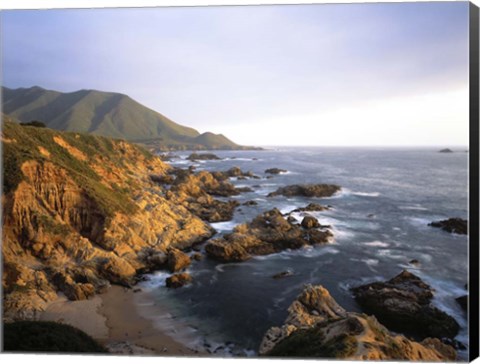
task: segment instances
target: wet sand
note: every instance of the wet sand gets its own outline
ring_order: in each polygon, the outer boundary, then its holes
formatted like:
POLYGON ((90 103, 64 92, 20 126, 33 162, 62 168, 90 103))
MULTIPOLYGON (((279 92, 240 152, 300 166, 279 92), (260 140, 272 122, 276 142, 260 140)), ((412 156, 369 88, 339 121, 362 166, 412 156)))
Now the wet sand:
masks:
POLYGON ((113 285, 107 292, 85 301, 68 301, 64 296, 52 303, 41 316, 41 320, 55 321, 69 324, 84 331, 108 347, 113 354, 153 355, 172 356, 199 356, 193 350, 176 341, 158 328, 153 326, 151 321, 139 315, 135 306, 133 290, 113 285))

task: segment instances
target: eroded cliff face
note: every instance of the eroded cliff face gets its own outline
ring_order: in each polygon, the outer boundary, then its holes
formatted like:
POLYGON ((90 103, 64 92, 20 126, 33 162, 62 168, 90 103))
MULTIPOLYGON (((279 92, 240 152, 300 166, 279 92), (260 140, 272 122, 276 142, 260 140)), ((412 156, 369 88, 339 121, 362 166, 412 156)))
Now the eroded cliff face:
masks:
POLYGON ((103 290, 111 283, 130 285, 138 272, 156 268, 154 256, 165 252, 172 247, 185 248, 211 237, 212 228, 181 205, 165 198, 165 188, 151 181, 150 174, 165 175, 170 167, 157 158, 126 142, 109 140, 102 138, 16 125, 7 120, 4 125, 3 136, 5 171, 3 202, 3 240, 2 249, 4 264, 2 281, 4 292, 4 319, 9 320, 35 318, 61 290, 69 299, 85 299, 103 290))
POLYGON ((420 342, 412 341, 401 335, 395 335, 379 323, 374 316, 345 311, 331 296, 324 287, 308 285, 288 309, 289 314, 283 326, 270 328, 263 338, 259 351, 260 355, 269 356, 332 358, 354 360, 398 360, 421 361, 452 361, 456 359, 456 353, 453 347, 444 344, 438 339, 428 338, 420 342))

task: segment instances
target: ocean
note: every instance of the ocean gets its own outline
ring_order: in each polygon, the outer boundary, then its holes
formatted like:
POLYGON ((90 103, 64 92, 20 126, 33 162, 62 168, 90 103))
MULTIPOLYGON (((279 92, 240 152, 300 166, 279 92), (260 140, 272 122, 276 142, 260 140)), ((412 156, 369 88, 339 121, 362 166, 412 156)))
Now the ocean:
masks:
POLYGON ((220 234, 229 232, 233 227, 275 207, 285 213, 313 202, 332 206, 331 210, 311 213, 323 224, 332 226, 335 242, 326 245, 253 258, 247 262, 223 264, 207 258, 192 264, 188 270, 194 280, 191 285, 175 290, 165 288, 165 279, 169 274, 162 272, 152 274, 141 285, 143 293, 137 297, 138 308, 156 324, 168 329, 171 335, 193 348, 202 348, 221 355, 255 355, 264 334, 271 326, 282 324, 286 317, 288 307, 306 284, 320 284, 327 288, 338 303, 347 310, 361 312, 349 289, 372 281, 389 279, 406 269, 419 276, 436 290, 434 304, 455 318, 462 328, 456 339, 468 346, 467 317, 454 298, 468 293, 465 288, 468 276, 468 236, 448 233, 427 225, 433 221, 454 217, 468 218, 468 154, 463 148, 453 153, 440 153, 434 148, 307 148, 279 147, 261 151, 224 151, 214 152, 223 160, 192 162, 185 159, 190 152, 175 153, 182 159, 174 159, 170 164, 180 167, 195 165, 198 170, 226 170, 234 166, 259 175, 262 179, 230 180, 238 187, 251 187, 254 191, 232 197, 241 202, 256 200, 257 206, 239 206, 232 221, 211 224, 220 234), (282 186, 305 183, 332 183, 342 186, 341 192, 329 198, 278 197, 266 198, 267 194, 282 186), (268 179, 263 170, 275 167, 289 171, 268 179), (286 270, 294 271, 294 275, 280 279, 272 279, 273 275, 286 270), (421 263, 417 266, 409 264, 413 258, 421 263), (155 310, 156 305, 166 308, 160 312, 155 310))

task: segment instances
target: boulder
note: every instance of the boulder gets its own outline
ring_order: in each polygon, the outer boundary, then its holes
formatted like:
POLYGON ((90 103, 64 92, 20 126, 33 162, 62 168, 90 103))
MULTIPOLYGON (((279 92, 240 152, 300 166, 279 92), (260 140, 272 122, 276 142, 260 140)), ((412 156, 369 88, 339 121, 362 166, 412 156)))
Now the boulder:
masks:
POLYGON ((434 293, 433 289, 414 274, 405 270, 387 282, 376 282, 357 287, 352 290, 357 301, 367 313, 375 315, 381 323, 393 330, 421 337, 452 338, 456 336, 459 330, 459 326, 455 319, 434 306, 431 302, 434 293))
POLYGON ((277 168, 275 168, 265 169, 264 173, 269 174, 273 174, 275 175, 283 173, 287 173, 288 171, 283 169, 277 168))
POLYGON ((178 288, 182 287, 187 284, 192 282, 192 278, 190 274, 186 273, 178 273, 180 274, 175 274, 167 278, 166 279, 166 286, 169 288, 178 288))
POLYGON ((272 197, 282 195, 288 197, 298 196, 309 197, 329 197, 340 191, 341 187, 336 185, 330 184, 307 184, 303 185, 292 185, 280 188, 275 191, 268 194, 267 197, 272 197))
POLYGON ((257 202, 253 200, 250 200, 245 202, 241 205, 248 206, 255 206, 259 204, 257 202))
POLYGON ((453 347, 447 345, 436 339, 428 338, 421 342, 417 342, 400 335, 395 335, 379 323, 374 317, 363 314, 348 312, 341 307, 324 287, 307 285, 301 293, 288 309, 288 316, 284 323, 281 327, 272 327, 265 334, 260 345, 259 352, 260 356, 307 358, 328 358, 353 360, 440 361, 451 361, 456 359, 456 353, 453 347))
POLYGON ((318 221, 315 217, 311 216, 305 216, 302 221, 301 224, 302 227, 306 229, 318 228, 320 225, 318 221))
POLYGON ((190 265, 191 264, 191 260, 189 256, 183 252, 177 249, 170 249, 167 256, 167 266, 169 270, 173 273, 184 269, 190 265))
POLYGON ((438 221, 430 223, 429 226, 441 228, 441 229, 450 233, 460 234, 464 234, 467 235, 468 233, 468 221, 460 218, 448 218, 450 219, 438 221))

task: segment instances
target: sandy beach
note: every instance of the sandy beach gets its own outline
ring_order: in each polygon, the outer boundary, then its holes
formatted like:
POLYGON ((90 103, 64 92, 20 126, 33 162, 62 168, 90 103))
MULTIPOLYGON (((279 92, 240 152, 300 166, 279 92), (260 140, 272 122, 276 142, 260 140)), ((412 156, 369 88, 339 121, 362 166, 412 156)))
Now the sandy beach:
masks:
POLYGON ((77 301, 70 301, 63 297, 49 305, 42 315, 41 320, 55 321, 69 324, 82 330, 108 347, 111 352, 115 354, 155 355, 172 356, 188 356, 199 355, 152 325, 151 321, 139 315, 135 306, 134 297, 135 293, 132 289, 128 289, 118 286, 112 286, 106 293, 96 296, 89 300, 77 301))

